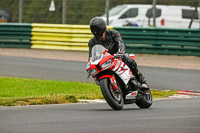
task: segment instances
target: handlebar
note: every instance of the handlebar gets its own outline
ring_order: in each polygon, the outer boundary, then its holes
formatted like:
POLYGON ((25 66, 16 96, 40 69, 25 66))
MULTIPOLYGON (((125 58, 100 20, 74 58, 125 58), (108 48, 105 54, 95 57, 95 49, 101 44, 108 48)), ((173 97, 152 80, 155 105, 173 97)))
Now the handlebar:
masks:
POLYGON ((124 54, 114 54, 114 58, 118 59, 119 58, 123 58, 124 54))

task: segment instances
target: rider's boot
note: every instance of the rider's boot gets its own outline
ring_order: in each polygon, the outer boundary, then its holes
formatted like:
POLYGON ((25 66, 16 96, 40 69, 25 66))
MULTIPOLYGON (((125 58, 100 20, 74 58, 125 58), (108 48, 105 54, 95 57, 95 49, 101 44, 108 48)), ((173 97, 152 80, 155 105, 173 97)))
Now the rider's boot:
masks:
POLYGON ((135 73, 136 77, 136 78, 141 85, 140 84, 140 88, 145 89, 149 89, 149 87, 148 86, 145 78, 140 71, 136 71, 136 75, 135 73))
POLYGON ((146 79, 145 78, 142 74, 137 68, 137 65, 135 61, 132 63, 131 69, 137 80, 140 84, 140 88, 143 89, 149 89, 149 87, 147 83, 146 84, 146 79))
POLYGON ((141 85, 140 84, 140 88, 147 88, 148 89, 149 88, 144 77, 141 72, 138 71, 137 64, 135 61, 136 60, 134 60, 127 55, 126 54, 123 56, 123 60, 122 58, 123 62, 125 62, 127 64, 135 76, 137 80, 141 85))

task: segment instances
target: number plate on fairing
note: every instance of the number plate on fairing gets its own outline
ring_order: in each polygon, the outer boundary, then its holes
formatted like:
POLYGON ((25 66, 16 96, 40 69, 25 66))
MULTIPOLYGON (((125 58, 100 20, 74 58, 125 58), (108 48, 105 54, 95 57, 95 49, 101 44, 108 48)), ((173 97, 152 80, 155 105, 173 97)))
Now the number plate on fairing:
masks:
POLYGON ((134 91, 126 95, 126 99, 135 99, 137 95, 138 91, 134 91))

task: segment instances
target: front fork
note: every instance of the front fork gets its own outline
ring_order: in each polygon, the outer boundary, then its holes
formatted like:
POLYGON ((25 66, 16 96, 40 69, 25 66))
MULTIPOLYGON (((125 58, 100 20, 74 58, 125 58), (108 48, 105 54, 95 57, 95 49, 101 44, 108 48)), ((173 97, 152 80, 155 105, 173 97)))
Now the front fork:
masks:
POLYGON ((104 75, 102 76, 97 80, 99 80, 105 78, 109 78, 110 81, 112 86, 113 90, 116 91, 118 87, 117 86, 117 85, 114 75, 104 75))
MULTIPOLYGON (((139 90, 139 87, 137 82, 135 78, 133 76, 132 80, 131 78, 128 84, 129 85, 125 85, 127 86, 125 87, 127 91, 135 91, 139 90)), ((105 78, 109 78, 110 81, 113 89, 114 90, 116 91, 118 87, 115 79, 114 75, 104 75, 102 76, 96 80, 97 85, 99 85, 98 81, 101 79, 105 78)))
MULTIPOLYGON (((126 87, 124 98, 127 100, 135 100, 138 94, 138 89, 139 91, 138 85, 136 81, 132 79, 133 80, 131 84, 130 81, 126 87)), ((105 78, 109 78, 110 81, 113 89, 115 91, 119 90, 118 89, 118 88, 114 75, 104 75, 100 77, 96 82, 100 80, 101 79, 105 78)))

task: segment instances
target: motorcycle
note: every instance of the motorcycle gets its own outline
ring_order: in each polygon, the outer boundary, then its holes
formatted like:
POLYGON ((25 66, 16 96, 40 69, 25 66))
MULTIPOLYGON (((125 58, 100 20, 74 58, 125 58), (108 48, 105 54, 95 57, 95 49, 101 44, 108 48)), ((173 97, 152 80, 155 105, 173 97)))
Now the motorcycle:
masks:
MULTIPOLYGON (((140 83, 139 83, 130 69, 122 60, 123 54, 114 54, 112 55, 108 53, 108 49, 105 48, 101 45, 94 45, 92 49, 92 56, 86 67, 86 71, 88 72, 88 79, 90 75, 91 76, 93 77, 97 85, 99 85, 101 89, 101 91, 106 101, 111 108, 115 110, 120 110, 123 108, 124 104, 130 104, 135 103, 138 107, 143 108, 149 108, 152 104, 152 96, 150 88, 142 88, 140 83)), ((135 58, 134 54, 130 54, 129 56, 134 60, 135 58)))

